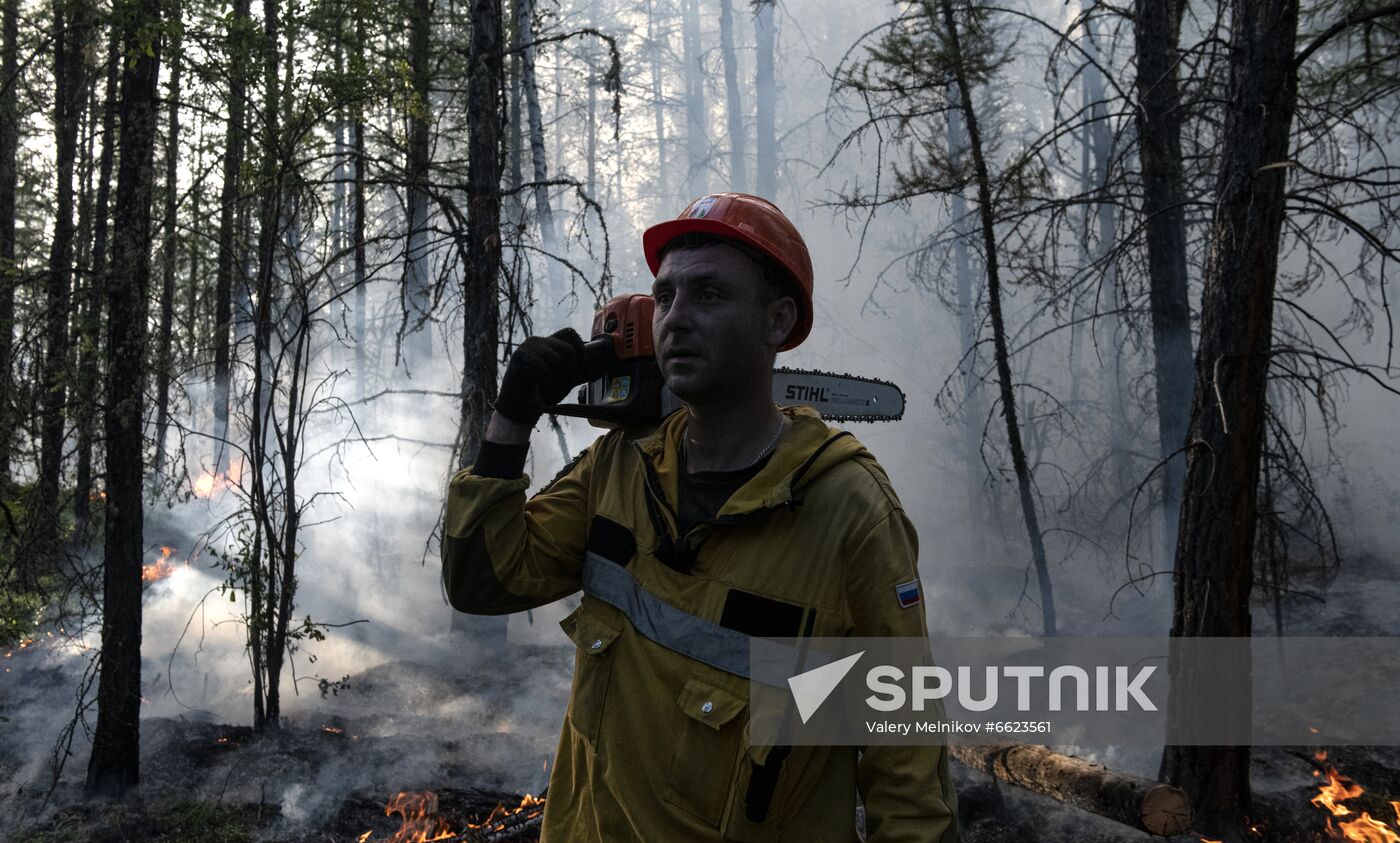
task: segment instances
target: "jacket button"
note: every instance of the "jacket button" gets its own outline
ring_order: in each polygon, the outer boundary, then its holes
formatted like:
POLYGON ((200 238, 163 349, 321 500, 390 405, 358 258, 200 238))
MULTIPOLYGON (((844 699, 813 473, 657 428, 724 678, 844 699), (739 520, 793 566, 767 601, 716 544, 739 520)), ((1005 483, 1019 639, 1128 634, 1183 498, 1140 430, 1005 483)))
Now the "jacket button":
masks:
POLYGON ((590 649, 594 650, 598 650, 602 647, 602 643, 601 639, 597 639, 591 644, 590 649))
POLYGON ((712 701, 705 701, 700 707, 700 711, 704 714, 708 714, 712 712, 714 707, 712 701))

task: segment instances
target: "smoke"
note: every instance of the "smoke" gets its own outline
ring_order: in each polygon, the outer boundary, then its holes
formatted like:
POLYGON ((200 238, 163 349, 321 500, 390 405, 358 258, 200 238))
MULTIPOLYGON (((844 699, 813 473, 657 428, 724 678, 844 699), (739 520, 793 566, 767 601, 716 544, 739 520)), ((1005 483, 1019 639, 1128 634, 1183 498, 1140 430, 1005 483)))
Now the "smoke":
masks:
MULTIPOLYGON (((203 769, 198 791, 235 800, 278 802, 289 823, 318 823, 350 792, 462 782, 537 791, 567 702, 572 650, 556 625, 571 601, 510 618, 508 642, 456 633, 441 593, 435 530, 447 475, 471 455, 451 456, 460 412, 461 312, 446 306, 432 337, 433 359, 393 365, 398 293, 389 282, 373 288, 368 336, 341 343, 320 329, 310 386, 347 400, 316 405, 297 480, 303 513, 296 616, 333 625, 324 641, 302 641, 282 677, 284 714, 295 729, 313 733, 300 767, 269 750, 240 747, 203 769), (350 374, 361 355, 371 369, 365 392, 414 390, 366 400, 350 374), (353 737, 322 737, 321 726, 333 721, 353 737)), ((874 153, 861 149, 823 172, 842 127, 838 118, 824 119, 829 76, 853 36, 884 19, 889 9, 821 1, 781 18, 784 167, 777 200, 806 236, 816 270, 816 316, 811 337, 778 364, 879 377, 897 382, 908 396, 907 417, 897 424, 850 425, 886 469, 921 539, 920 568, 931 630, 938 635, 1025 635, 1039 629, 1038 596, 996 409, 969 423, 957 413, 962 340, 946 296, 948 261, 929 279, 912 278, 902 257, 949 225, 943 198, 916 199, 873 216, 839 214, 823 203, 873 173, 874 153), (988 430, 981 452, 966 453, 962 424, 988 430), (968 466, 982 495, 969 500, 968 466)), ((1162 557, 1159 508, 1147 475, 1157 458, 1143 337, 1099 342, 1071 369, 1068 332, 1060 331, 1016 351, 1024 423, 1034 428, 1036 482, 1063 631, 1079 635, 1165 634, 1170 621, 1170 559, 1162 557), (1126 354, 1137 434, 1128 477, 1104 479, 1102 408, 1068 402, 1074 387, 1097 391, 1118 352, 1126 354)), ((226 490, 150 507, 146 537, 153 560, 164 543, 185 566, 148 588, 144 602, 143 679, 147 758, 168 760, 191 736, 171 724, 201 725, 198 740, 215 741, 221 724, 248 725, 254 708, 239 595, 222 594, 218 553, 237 553, 238 493, 226 490)), ((1304 600, 1293 616, 1302 631, 1372 627, 1400 634, 1391 610, 1400 592, 1393 556, 1400 511, 1400 449, 1393 444, 1394 397, 1360 383, 1336 399, 1341 425, 1330 444, 1314 433, 1305 444, 1310 462, 1336 467, 1322 476, 1320 495, 1335 508, 1349 566, 1322 603, 1304 600)), ((73 642, 40 644, 16 659, 0 694, 0 791, 24 807, 0 822, 30 816, 47 777, 51 748, 71 715, 96 637, 89 631, 73 642)), ((640 228, 676 213, 690 197, 652 196, 649 167, 617 167, 619 206, 608 209, 616 293, 647 289, 650 280, 640 256, 640 228)), ((1020 132, 1049 124, 1042 56, 1029 47, 1001 91, 1005 121, 1020 132)), ((1025 340, 1065 317, 1013 266, 1008 269, 1007 322, 1025 340)), ((592 303, 552 288, 538 302, 533 333, 551 333, 562 319, 586 334, 592 303), (558 301, 578 305, 561 316, 558 301)), ((537 489, 565 463, 552 429, 533 439, 529 472, 537 489)), ((214 431, 208 386, 187 382, 182 424, 199 435, 214 431)), ((207 437, 190 435, 182 489, 189 493, 216 459, 207 437)), ((1303 294, 1302 301, 1329 325, 1347 316, 1349 304, 1326 287, 1303 294)), ((1152 753, 1088 747, 1110 766, 1155 776, 1152 753)), ((624 102, 623 136, 645 138, 650 114, 638 99, 624 102)), ((69 794, 81 781, 89 736, 79 728, 64 778, 69 794)), ((148 787, 179 789, 178 764, 147 763, 148 787)), ((599 431, 562 418, 572 453, 589 444, 599 431)), ((1385 336, 1348 338, 1356 353, 1374 355, 1385 336)), ((600 272, 575 239, 568 254, 595 279, 600 272)), ((1316 431, 1315 415, 1296 422, 1316 431)))

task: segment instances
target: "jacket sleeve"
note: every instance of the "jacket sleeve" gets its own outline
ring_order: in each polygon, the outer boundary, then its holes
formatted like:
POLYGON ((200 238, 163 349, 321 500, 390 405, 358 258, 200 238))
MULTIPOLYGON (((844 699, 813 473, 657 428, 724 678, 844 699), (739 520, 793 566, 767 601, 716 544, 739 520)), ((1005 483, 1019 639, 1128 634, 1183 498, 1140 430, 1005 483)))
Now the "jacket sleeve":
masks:
MULTIPOLYGON (((856 781, 865 808, 867 843, 954 843, 958 838, 956 799, 948 767, 946 746, 871 745, 862 749, 856 781)), ((901 508, 895 507, 866 534, 853 556, 847 575, 847 597, 855 637, 928 637, 920 583, 918 604, 901 608, 896 587, 917 580, 917 536, 901 508)))
POLYGON ((475 475, 470 466, 458 472, 449 480, 442 546, 444 589, 451 605, 464 613, 493 615, 518 612, 552 602, 579 590, 588 519, 589 480, 597 444, 584 452, 549 485, 527 501, 525 493, 531 482, 526 475, 508 479, 475 475))

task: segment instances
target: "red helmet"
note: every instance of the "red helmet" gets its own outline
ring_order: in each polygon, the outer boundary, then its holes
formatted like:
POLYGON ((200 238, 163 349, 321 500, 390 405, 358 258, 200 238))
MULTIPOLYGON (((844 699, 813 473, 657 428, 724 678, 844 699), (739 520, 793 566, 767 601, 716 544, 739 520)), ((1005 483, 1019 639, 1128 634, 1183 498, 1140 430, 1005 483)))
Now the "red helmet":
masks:
POLYGON ((643 233, 643 246, 648 265, 654 276, 658 272, 661 262, 661 252, 674 238, 690 233, 707 234, 739 241, 758 250, 784 268, 799 291, 797 321, 780 351, 786 351, 799 345, 809 333, 812 325, 813 272, 809 253, 799 232, 775 205, 759 197, 741 193, 720 193, 705 196, 690 203, 677 218, 650 227, 643 233))

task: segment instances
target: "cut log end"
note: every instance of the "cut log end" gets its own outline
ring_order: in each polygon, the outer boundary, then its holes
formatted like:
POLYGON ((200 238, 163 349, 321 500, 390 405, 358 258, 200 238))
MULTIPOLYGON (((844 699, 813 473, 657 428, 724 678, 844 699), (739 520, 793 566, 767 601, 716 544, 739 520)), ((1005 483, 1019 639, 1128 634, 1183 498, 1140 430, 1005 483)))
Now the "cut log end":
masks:
POLYGON ((1187 794, 1179 788, 1164 784, 1159 784, 1150 788, 1142 798, 1142 827, 1151 834, 1162 836, 1170 836, 1180 834, 1187 830, 1191 821, 1191 814, 1189 800, 1187 794))

